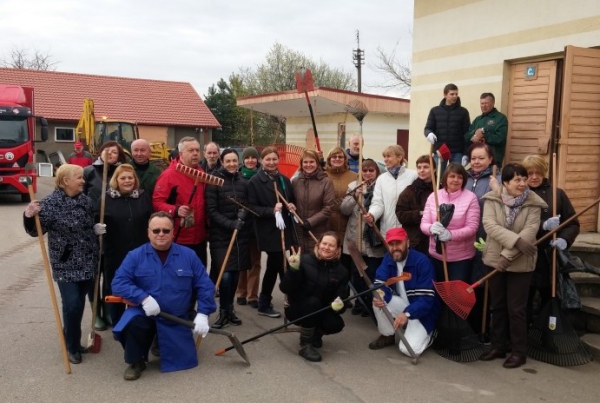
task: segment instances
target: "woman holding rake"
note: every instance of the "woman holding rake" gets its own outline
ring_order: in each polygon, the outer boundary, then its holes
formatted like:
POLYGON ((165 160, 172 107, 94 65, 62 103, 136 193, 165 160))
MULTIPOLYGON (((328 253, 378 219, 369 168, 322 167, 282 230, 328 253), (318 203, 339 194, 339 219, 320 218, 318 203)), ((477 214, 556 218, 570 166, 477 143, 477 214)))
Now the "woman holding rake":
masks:
POLYGON ((527 336, 527 322, 526 317, 527 297, 537 256, 537 248, 534 244, 540 224, 540 212, 548 206, 544 201, 527 187, 527 170, 520 164, 511 163, 503 167, 501 175, 502 187, 495 191, 490 192, 483 197, 484 203, 483 224, 487 235, 486 244, 483 251, 483 260, 486 266, 497 269, 499 273, 489 279, 492 318, 491 329, 491 350, 481 355, 480 360, 489 361, 499 358, 505 358, 510 346, 511 354, 502 365, 506 368, 516 368, 526 364, 527 336))

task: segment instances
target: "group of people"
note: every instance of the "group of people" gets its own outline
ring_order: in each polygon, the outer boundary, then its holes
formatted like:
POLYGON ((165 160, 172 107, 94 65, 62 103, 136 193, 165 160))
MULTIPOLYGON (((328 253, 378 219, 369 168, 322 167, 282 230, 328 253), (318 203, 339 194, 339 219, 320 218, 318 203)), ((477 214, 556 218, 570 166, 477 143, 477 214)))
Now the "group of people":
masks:
MULTIPOLYGON (((300 355, 311 362, 320 361, 323 336, 340 332, 345 326, 341 314, 350 307, 353 314, 375 317, 380 335, 368 348, 377 349, 395 344, 394 334, 403 327, 408 344, 419 355, 431 344, 441 304, 432 282, 459 279, 469 283, 494 268, 502 272, 490 280, 492 320, 490 333, 492 348, 482 359, 489 360, 511 354, 504 366, 515 367, 524 364, 530 284, 538 288, 543 299, 550 298, 547 266, 536 262, 536 254, 544 255, 549 247, 567 248, 578 234, 577 220, 559 231, 557 242, 534 245, 535 239, 575 214, 567 196, 559 189, 558 215, 551 215, 547 162, 540 156, 529 156, 522 164, 506 164, 499 176, 492 175, 496 152, 487 136, 491 132, 489 118, 481 128, 475 128, 465 155, 471 168, 465 169, 461 163, 450 163, 441 174, 439 189, 434 189, 436 166, 427 155, 416 159, 416 170, 410 169, 402 146, 391 145, 382 152, 386 170, 383 174, 374 160, 359 157, 363 139, 357 135, 349 139, 349 148, 333 147, 322 162, 319 152, 304 150, 297 174, 291 180, 279 172, 279 153, 275 147, 245 148, 240 158, 234 149, 220 151, 216 143, 205 144, 203 161, 200 143, 194 137, 184 137, 170 166, 162 173, 149 162, 150 148, 146 140, 133 141, 131 163, 117 142, 107 142, 100 148, 98 159, 85 168, 70 163, 61 166, 56 175, 56 190, 44 200, 30 202, 24 214, 25 229, 37 237, 34 218, 38 214, 44 232, 48 232, 54 280, 58 282, 63 304, 64 329, 70 361, 79 364, 86 349, 79 344, 86 297, 93 295, 93 278, 101 271, 103 296, 116 294, 132 305, 101 303, 94 325, 99 331, 110 326, 125 350, 125 380, 139 379, 151 352, 161 357, 161 369, 168 372, 197 366, 193 335, 205 337, 210 328, 208 316, 217 310, 214 295, 218 293, 218 316, 212 328, 242 325, 233 304, 255 308, 259 315, 278 319, 282 312, 272 303, 276 282, 285 296, 283 309, 287 320, 300 319, 300 355), (381 298, 374 298, 362 277, 363 273, 377 285, 407 271, 412 279, 382 289, 381 298), (169 321, 161 311, 194 322, 193 331, 169 321), (438 216, 438 204, 454 205, 453 212, 443 223, 438 216), (205 184, 197 179, 203 171, 221 179, 222 185, 205 184), (487 240, 485 249, 478 253, 473 244, 480 237, 487 240), (357 247, 363 261, 358 266, 349 253, 357 247), (261 252, 268 257, 261 282, 261 252), (352 306, 349 290, 362 294, 352 306), (382 311, 389 309, 395 321, 391 322, 382 311), (99 251, 99 237, 103 237, 103 251, 99 251), (207 269, 207 249, 212 261, 207 269), (332 308, 310 316, 328 305, 332 308)), ((425 135, 449 142, 440 123, 425 135)), ((410 349, 400 341, 399 350, 408 355, 410 349)), ((448 118, 449 128, 456 119, 448 118)))

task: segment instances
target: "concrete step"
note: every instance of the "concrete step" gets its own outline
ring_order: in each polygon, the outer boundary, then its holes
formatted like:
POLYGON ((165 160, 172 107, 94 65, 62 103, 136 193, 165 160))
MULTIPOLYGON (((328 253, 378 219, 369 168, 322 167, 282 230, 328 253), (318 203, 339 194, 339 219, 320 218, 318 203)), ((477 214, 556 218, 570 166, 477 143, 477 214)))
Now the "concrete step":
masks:
POLYGON ((592 274, 584 273, 570 273, 570 276, 573 280, 576 286, 578 293, 580 297, 600 297, 600 277, 592 274))
POLYGON ((596 297, 581 297, 582 305, 582 310, 569 314, 572 324, 576 330, 600 334, 600 298, 596 297))
POLYGON ((588 351, 594 358, 596 360, 600 359, 600 334, 595 334, 589 333, 581 337, 581 340, 585 347, 588 351))

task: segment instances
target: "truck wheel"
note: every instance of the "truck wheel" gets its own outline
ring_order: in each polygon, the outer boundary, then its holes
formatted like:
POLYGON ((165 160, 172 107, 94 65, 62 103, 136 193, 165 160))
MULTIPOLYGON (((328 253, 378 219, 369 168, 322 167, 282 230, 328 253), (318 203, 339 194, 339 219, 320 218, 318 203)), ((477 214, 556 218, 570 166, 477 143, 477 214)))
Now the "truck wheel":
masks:
POLYGON ((31 199, 29 194, 21 194, 21 200, 23 203, 27 203, 31 202, 31 199))

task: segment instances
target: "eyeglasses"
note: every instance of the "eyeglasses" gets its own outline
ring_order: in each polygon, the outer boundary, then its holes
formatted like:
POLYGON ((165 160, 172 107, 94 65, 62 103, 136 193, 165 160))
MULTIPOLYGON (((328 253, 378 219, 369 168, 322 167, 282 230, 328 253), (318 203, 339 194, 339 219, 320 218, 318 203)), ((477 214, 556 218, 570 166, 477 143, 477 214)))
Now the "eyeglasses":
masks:
POLYGON ((165 234, 169 234, 171 231, 171 229, 167 229, 163 228, 164 229, 157 228, 156 229, 152 229, 151 232, 154 234, 160 234, 161 232, 165 234))
POLYGON ((373 173, 377 171, 374 169, 363 169, 362 172, 367 173, 373 173))
POLYGON ((344 155, 335 155, 331 156, 331 159, 343 159, 345 158, 344 155))

